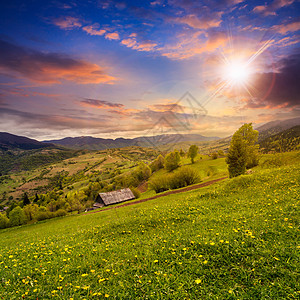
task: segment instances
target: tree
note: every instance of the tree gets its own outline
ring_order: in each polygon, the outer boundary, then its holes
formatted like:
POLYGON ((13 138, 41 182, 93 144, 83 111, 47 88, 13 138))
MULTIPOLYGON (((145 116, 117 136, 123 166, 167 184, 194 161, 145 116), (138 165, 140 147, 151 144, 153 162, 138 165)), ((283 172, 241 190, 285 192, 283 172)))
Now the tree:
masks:
POLYGON ((185 156, 185 153, 182 148, 180 151, 180 156, 183 157, 185 156))
POLYGON ((152 171, 153 172, 157 171, 163 168, 164 166, 164 157, 160 154, 150 165, 150 167, 152 171))
POLYGON ((192 165, 194 162, 194 160, 198 153, 199 148, 195 145, 191 145, 188 151, 188 157, 192 158, 191 159, 192 165))
POLYGON ((170 171, 174 170, 179 167, 180 161, 180 155, 178 151, 176 150, 166 155, 165 160, 165 166, 166 170, 170 171))
POLYGON ((0 229, 2 229, 8 227, 9 227, 9 220, 5 214, 0 213, 0 229))
POLYGON ((9 219, 12 226, 16 226, 21 225, 26 223, 26 217, 24 212, 22 208, 18 206, 17 205, 9 214, 9 219))
POLYGON ((26 192, 25 192, 23 196, 23 206, 25 206, 31 203, 30 202, 30 201, 26 192))
POLYGON ((235 177, 245 173, 246 169, 258 165, 258 146, 256 145, 258 134, 258 132, 252 128, 252 124, 250 122, 249 124, 245 124, 238 129, 234 134, 231 141, 229 151, 226 160, 227 165, 228 163, 228 169, 230 177, 235 177))

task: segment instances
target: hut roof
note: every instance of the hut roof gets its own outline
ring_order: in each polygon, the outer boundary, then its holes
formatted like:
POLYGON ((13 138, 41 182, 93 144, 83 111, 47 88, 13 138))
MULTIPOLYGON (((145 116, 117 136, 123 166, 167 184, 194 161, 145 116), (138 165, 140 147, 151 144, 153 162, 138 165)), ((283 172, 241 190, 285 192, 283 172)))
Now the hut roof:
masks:
MULTIPOLYGON (((129 188, 119 190, 105 193, 99 193, 99 196, 105 205, 109 205, 122 202, 125 201, 135 199, 135 197, 132 192, 129 188)), ((95 200, 98 202, 100 201, 95 200)))

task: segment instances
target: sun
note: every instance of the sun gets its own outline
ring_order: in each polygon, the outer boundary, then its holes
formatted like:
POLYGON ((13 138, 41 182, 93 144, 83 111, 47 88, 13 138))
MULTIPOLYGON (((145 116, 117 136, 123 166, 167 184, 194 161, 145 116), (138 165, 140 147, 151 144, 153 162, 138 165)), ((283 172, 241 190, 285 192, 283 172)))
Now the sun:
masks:
POLYGON ((223 76, 226 81, 232 85, 242 85, 246 84, 250 77, 251 71, 248 64, 245 62, 239 60, 235 60, 233 61, 227 62, 224 68, 223 72, 223 76))

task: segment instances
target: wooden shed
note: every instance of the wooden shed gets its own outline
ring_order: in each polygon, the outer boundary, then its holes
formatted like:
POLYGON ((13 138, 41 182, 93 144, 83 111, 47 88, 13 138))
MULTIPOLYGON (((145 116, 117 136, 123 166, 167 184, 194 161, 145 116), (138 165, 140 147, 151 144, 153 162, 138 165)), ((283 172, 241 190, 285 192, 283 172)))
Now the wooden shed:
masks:
POLYGON ((128 188, 127 188, 119 190, 105 193, 99 193, 93 206, 94 209, 99 208, 105 206, 119 203, 130 200, 135 199, 135 197, 131 190, 128 188))

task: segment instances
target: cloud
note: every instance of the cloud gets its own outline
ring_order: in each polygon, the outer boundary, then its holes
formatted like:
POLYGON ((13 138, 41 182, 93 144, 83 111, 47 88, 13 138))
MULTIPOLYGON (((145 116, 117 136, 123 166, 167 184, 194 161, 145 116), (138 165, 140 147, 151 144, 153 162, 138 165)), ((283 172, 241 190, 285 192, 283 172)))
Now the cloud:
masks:
POLYGON ((105 38, 111 40, 119 40, 120 38, 118 33, 116 32, 112 32, 114 33, 109 33, 105 34, 105 38))
POLYGON ((177 103, 170 103, 168 104, 156 104, 149 107, 153 109, 153 110, 161 112, 169 111, 176 112, 180 112, 184 111, 184 107, 181 105, 177 103))
POLYGON ((277 10, 286 6, 292 5, 291 4, 295 1, 293 0, 274 0, 271 4, 267 5, 261 5, 254 7, 253 12, 260 14, 263 14, 264 16, 275 15, 277 10))
POLYGON ((54 24, 60 28, 66 30, 70 30, 76 28, 80 28, 82 25, 81 21, 77 18, 69 16, 65 16, 67 17, 61 17, 53 20, 53 24, 54 24))
POLYGON ((4 72, 9 75, 17 75, 35 82, 50 84, 60 83, 64 80, 75 82, 81 84, 100 84, 98 83, 112 84, 115 78, 107 74, 104 69, 98 65, 82 60, 75 59, 63 54, 53 53, 45 53, 29 49, 0 40, 0 71, 4 72))
POLYGON ((124 105, 120 103, 113 103, 105 100, 101 100, 85 98, 84 100, 80 101, 81 104, 85 106, 89 106, 99 108, 120 108, 124 107, 124 105))
POLYGON ((101 36, 105 34, 106 32, 107 31, 103 29, 99 29, 99 25, 97 24, 92 24, 94 25, 90 25, 83 27, 82 26, 82 30, 86 32, 90 35, 96 35, 101 36))
POLYGON ((298 21, 291 22, 286 24, 274 25, 272 28, 272 29, 281 34, 286 34, 288 32, 295 32, 300 30, 300 21, 296 20, 298 21))
POLYGON ((152 51, 156 49, 157 43, 151 42, 152 41, 147 41, 137 42, 135 36, 131 35, 133 37, 122 40, 121 43, 122 44, 126 46, 135 50, 142 51, 152 51))
POLYGON ((200 17, 196 15, 192 14, 181 17, 174 18, 173 21, 177 23, 186 24, 193 28, 198 29, 207 29, 219 26, 222 20, 221 19, 223 12, 217 12, 213 18, 210 16, 206 16, 204 15, 200 17))
POLYGON ((219 31, 214 29, 211 29, 206 32, 205 36, 200 32, 183 34, 178 36, 177 41, 174 45, 167 45, 160 49, 162 56, 165 56, 171 59, 179 60, 183 59, 187 59, 196 55, 204 53, 209 53, 213 52, 217 49, 225 46, 228 41, 228 37, 223 31, 219 31))
POLYGON ((260 93, 255 97, 249 98, 244 100, 246 103, 245 108, 293 108, 300 105, 300 84, 299 86, 300 78, 300 50, 297 52, 279 61, 279 72, 274 72, 264 73, 259 76, 257 73, 258 80, 254 84, 254 88, 260 93))

